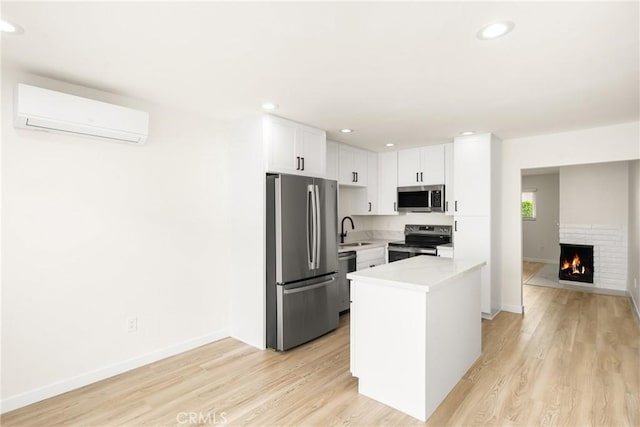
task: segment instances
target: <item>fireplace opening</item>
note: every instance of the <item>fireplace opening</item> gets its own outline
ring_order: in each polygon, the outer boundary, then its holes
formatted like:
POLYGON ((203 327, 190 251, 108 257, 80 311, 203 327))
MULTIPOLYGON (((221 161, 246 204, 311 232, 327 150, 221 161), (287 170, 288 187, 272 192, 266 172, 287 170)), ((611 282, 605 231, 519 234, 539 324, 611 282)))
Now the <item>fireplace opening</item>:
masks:
POLYGON ((561 249, 559 271, 559 279, 562 280, 582 282, 589 283, 593 283, 594 264, 593 259, 593 245, 564 244, 560 244, 561 249))

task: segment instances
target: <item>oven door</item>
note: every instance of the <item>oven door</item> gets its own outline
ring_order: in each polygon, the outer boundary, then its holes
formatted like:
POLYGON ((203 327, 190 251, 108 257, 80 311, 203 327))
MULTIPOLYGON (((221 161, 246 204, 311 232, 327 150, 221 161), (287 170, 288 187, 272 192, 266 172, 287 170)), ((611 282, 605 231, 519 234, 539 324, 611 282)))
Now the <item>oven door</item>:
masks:
POLYGON ((397 199, 398 201, 398 211, 403 212, 431 212, 429 201, 430 201, 430 193, 427 187, 423 186, 412 186, 410 187, 398 187, 397 199))
POLYGON ((437 256, 437 252, 436 248, 427 248, 405 247, 392 246, 388 248, 388 255, 389 263, 411 257, 424 255, 429 256, 437 256))

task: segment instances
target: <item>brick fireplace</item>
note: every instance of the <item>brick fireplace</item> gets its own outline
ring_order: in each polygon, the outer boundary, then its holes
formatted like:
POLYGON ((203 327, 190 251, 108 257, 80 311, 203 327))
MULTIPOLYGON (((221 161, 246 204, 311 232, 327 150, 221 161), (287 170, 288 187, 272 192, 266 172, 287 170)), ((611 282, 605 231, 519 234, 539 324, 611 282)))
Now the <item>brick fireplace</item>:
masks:
MULTIPOLYGON (((621 290, 626 289, 626 280, 628 249, 628 233, 626 227, 605 225, 587 224, 560 224, 559 231, 561 245, 592 246, 593 262, 591 282, 585 281, 569 281, 565 282, 575 285, 591 286, 604 289, 621 290)), ((572 265, 571 273, 575 275, 573 267, 573 253, 567 261, 572 265)), ((582 259, 580 266, 587 268, 586 264, 587 260, 582 259)), ((561 255, 560 264, 561 268, 565 260, 561 255)), ((563 281, 571 279, 559 278, 563 281)))

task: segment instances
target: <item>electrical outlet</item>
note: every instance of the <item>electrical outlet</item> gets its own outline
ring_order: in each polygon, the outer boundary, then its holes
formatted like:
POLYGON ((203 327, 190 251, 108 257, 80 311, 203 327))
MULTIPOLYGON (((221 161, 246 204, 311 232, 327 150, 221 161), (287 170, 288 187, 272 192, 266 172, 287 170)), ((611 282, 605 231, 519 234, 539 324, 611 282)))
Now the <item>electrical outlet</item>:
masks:
POLYGON ((127 332, 130 333, 137 332, 138 323, 137 321, 137 317, 131 317, 127 319, 127 332))

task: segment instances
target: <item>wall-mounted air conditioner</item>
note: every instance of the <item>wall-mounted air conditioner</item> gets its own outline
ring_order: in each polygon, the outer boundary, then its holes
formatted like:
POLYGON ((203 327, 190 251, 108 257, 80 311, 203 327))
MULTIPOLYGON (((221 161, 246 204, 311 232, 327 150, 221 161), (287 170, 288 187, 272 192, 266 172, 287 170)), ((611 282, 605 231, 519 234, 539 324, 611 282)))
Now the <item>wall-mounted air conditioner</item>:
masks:
POLYGON ((146 140, 148 132, 149 113, 145 112, 37 87, 24 84, 17 84, 14 95, 14 125, 19 128, 77 134, 136 144, 143 144, 146 140))

